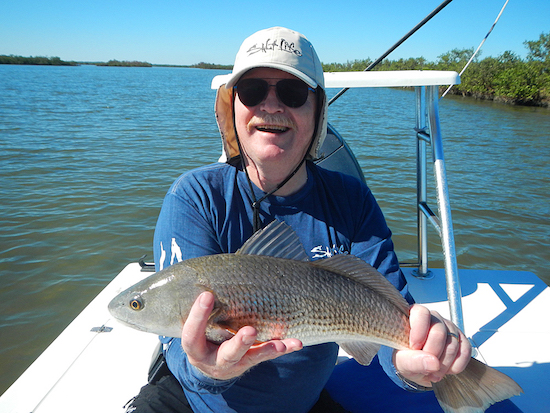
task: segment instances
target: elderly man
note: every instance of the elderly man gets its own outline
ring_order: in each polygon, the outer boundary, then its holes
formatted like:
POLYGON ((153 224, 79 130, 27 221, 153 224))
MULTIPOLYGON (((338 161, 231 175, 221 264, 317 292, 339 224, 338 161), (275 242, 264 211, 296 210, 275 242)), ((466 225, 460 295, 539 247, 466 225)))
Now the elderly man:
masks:
MULTIPOLYGON (((237 55, 233 71, 227 83, 218 90, 215 108, 222 139, 226 162, 203 167, 182 175, 171 187, 164 201, 155 232, 154 247, 157 270, 167 267, 173 257, 184 259, 211 254, 234 252, 257 230, 274 220, 284 221, 295 229, 311 259, 317 258, 320 250, 327 256, 340 253, 351 253, 375 267, 412 303, 393 248, 390 231, 370 190, 353 178, 315 166, 312 162, 325 136, 327 107, 321 62, 309 41, 303 35, 284 28, 271 28, 256 33, 245 40, 237 55)), ((146 412, 156 411, 235 412, 286 412, 333 411, 320 396, 334 369, 338 348, 334 343, 305 347, 296 339, 274 340, 255 346, 256 332, 252 326, 243 327, 229 340, 219 345, 206 341, 205 331, 215 298, 207 291, 198 297, 183 328, 181 339, 161 338, 167 363, 171 373, 154 385, 146 386, 127 411, 146 412)), ((397 351, 384 347, 378 352, 380 363, 390 378, 403 388, 429 386, 447 374, 461 372, 470 359, 470 344, 455 325, 419 305, 411 307, 411 350, 397 351)))

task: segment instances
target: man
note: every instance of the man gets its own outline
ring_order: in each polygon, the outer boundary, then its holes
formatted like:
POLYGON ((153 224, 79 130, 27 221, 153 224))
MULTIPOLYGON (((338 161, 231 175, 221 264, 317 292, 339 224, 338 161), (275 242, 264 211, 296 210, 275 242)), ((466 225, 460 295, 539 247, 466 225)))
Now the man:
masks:
MULTIPOLYGON (((237 55, 233 71, 227 83, 218 90, 215 108, 227 162, 207 166, 182 175, 171 187, 165 199, 156 228, 154 246, 157 271, 179 260, 211 254, 234 252, 257 230, 274 220, 284 221, 295 229, 311 259, 342 253, 354 254, 375 267, 410 301, 385 220, 369 188, 353 178, 316 167, 312 162, 325 136, 327 107, 322 66, 311 44, 303 35, 284 28, 270 28, 256 33, 245 40, 237 55)), ((146 386, 127 411, 264 412, 308 412, 318 403, 319 397, 334 368, 338 347, 333 343, 305 347, 296 339, 274 340, 254 346, 257 331, 251 326, 243 327, 229 340, 219 345, 206 341, 205 330, 214 302, 214 295, 206 291, 198 297, 183 328, 181 339, 161 338, 170 374, 153 386, 146 386)), ((461 372, 469 361, 471 348, 468 341, 455 325, 423 307, 416 305, 411 308, 411 350, 397 351, 382 346, 378 359, 389 377, 403 388, 429 387, 445 375, 461 372)), ((320 411, 331 411, 318 405, 320 411)))

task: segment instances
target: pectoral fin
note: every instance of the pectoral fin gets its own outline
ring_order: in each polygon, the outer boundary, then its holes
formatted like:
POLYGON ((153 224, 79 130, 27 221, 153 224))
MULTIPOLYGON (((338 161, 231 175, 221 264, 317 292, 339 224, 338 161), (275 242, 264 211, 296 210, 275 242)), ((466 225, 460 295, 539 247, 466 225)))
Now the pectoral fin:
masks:
POLYGON ((206 333, 206 337, 208 341, 218 344, 220 344, 227 340, 231 339, 235 334, 234 332, 227 329, 223 327, 216 325, 211 324, 207 326, 206 333))

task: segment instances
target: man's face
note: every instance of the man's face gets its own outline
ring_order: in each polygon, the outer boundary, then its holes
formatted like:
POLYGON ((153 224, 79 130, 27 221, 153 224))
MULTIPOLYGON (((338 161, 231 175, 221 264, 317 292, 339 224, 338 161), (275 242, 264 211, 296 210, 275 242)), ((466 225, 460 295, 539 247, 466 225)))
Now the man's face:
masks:
MULTIPOLYGON (((286 177, 301 161, 305 155, 311 141, 315 125, 315 111, 316 101, 314 92, 309 91, 306 103, 297 108, 291 108, 282 103, 277 96, 276 87, 269 87, 266 97, 258 104, 254 106, 245 106, 240 100, 237 92, 234 105, 236 129, 249 165, 258 170, 266 167, 278 169, 286 177)), ((266 68, 257 68, 246 73, 240 80, 254 78, 266 80, 269 85, 274 85, 281 79, 297 79, 293 75, 276 69, 266 68)), ((277 179, 275 176, 267 178, 277 179)))

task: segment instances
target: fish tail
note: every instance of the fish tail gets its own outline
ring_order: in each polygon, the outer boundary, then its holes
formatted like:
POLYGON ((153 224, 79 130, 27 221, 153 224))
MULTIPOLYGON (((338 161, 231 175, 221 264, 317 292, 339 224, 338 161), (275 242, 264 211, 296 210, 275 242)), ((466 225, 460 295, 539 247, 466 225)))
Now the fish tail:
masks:
POLYGON ((495 369, 490 367, 479 361, 472 358, 464 371, 456 375, 447 375, 439 382, 433 384, 433 389, 440 405, 445 413, 482 413, 491 405, 498 402, 519 394, 523 392, 522 388, 511 378, 495 369))

